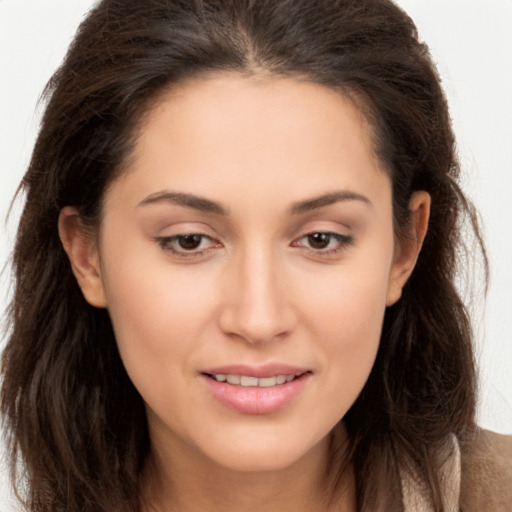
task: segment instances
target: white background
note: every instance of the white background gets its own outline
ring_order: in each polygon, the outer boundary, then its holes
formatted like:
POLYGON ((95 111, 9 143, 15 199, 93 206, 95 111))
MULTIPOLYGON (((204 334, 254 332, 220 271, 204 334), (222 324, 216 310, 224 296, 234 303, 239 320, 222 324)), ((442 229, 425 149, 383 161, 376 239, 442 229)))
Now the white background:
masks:
MULTIPOLYGON (((473 319, 477 333, 477 347, 480 375, 479 421, 483 427, 512 435, 512 95, 512 0, 399 0, 398 2, 415 20, 422 38, 427 42, 438 65, 449 100, 464 174, 464 188, 480 210, 491 264, 491 284, 485 307, 482 301, 474 308, 473 319)), ((14 209, 9 222, 4 223, 11 199, 29 159, 37 128, 39 116, 37 101, 44 85, 61 60, 79 21, 94 2, 90 0, 0 0, 0 266, 6 261, 12 246, 18 209, 14 209)), ((4 310, 8 300, 10 279, 7 268, 0 279, 0 310, 4 310)), ((0 512, 9 512, 7 483, 0 463, 0 512)))

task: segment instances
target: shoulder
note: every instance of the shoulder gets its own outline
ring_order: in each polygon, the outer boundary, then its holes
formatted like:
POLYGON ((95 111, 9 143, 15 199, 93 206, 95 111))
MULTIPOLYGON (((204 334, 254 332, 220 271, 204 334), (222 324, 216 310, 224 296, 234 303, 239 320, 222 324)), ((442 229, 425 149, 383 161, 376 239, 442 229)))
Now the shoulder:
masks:
POLYGON ((508 512, 512 510, 512 436, 498 434, 483 430, 478 430, 460 442, 461 454, 461 511, 468 512, 487 510, 495 512, 508 512))

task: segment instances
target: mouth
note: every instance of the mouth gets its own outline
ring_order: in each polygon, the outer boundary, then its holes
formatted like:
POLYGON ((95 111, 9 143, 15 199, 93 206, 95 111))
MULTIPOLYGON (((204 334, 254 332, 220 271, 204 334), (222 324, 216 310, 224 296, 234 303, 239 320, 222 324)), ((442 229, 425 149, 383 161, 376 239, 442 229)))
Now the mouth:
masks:
POLYGON ((282 385, 293 381, 302 377, 302 376, 312 372, 307 371, 297 374, 282 374, 265 377, 258 377, 246 375, 219 373, 211 374, 207 373, 203 374, 209 378, 214 380, 217 382, 226 383, 234 386, 249 387, 255 387, 268 388, 282 385))
POLYGON ((275 413, 287 407, 298 400, 304 389, 309 387, 313 371, 285 366, 274 366, 270 365, 266 367, 254 368, 243 366, 218 368, 201 372, 201 376, 206 387, 217 402, 224 406, 243 414, 254 414, 259 415, 275 413))

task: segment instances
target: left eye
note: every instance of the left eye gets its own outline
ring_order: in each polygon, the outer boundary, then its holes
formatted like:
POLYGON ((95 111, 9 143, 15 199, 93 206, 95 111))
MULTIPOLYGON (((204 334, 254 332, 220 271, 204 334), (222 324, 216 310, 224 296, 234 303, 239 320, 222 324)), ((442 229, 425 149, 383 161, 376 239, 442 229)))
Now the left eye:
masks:
POLYGON ((316 232, 307 234, 300 238, 296 245, 321 252, 323 251, 327 252, 334 251, 341 249, 352 242, 352 237, 346 235, 342 235, 338 233, 326 232, 316 232))

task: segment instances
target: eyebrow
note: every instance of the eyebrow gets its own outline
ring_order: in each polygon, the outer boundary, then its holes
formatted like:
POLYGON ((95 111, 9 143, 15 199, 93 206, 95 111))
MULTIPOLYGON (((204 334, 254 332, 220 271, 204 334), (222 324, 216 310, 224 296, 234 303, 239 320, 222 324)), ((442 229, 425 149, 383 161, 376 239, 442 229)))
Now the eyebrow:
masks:
POLYGON ((150 195, 140 202, 137 206, 143 206, 162 202, 166 202, 193 209, 208 213, 211 213, 224 216, 228 216, 228 210, 226 209, 220 204, 214 201, 201 197, 192 194, 166 191, 161 191, 150 195))
MULTIPOLYGON (((144 206, 162 202, 166 202, 193 209, 203 212, 225 216, 229 216, 229 211, 219 203, 206 198, 186 193, 166 191, 160 191, 148 196, 139 203, 138 206, 144 206)), ((289 210, 290 214, 296 215, 319 209, 333 204, 338 202, 351 201, 359 201, 373 207, 371 202, 366 196, 347 190, 325 193, 319 196, 294 203, 289 210)))
POLYGON ((300 214, 319 209, 333 204, 338 202, 351 201, 359 201, 364 203, 371 207, 374 206, 366 196, 347 190, 338 191, 325 194, 309 199, 295 203, 294 203, 290 209, 290 214, 300 214))

